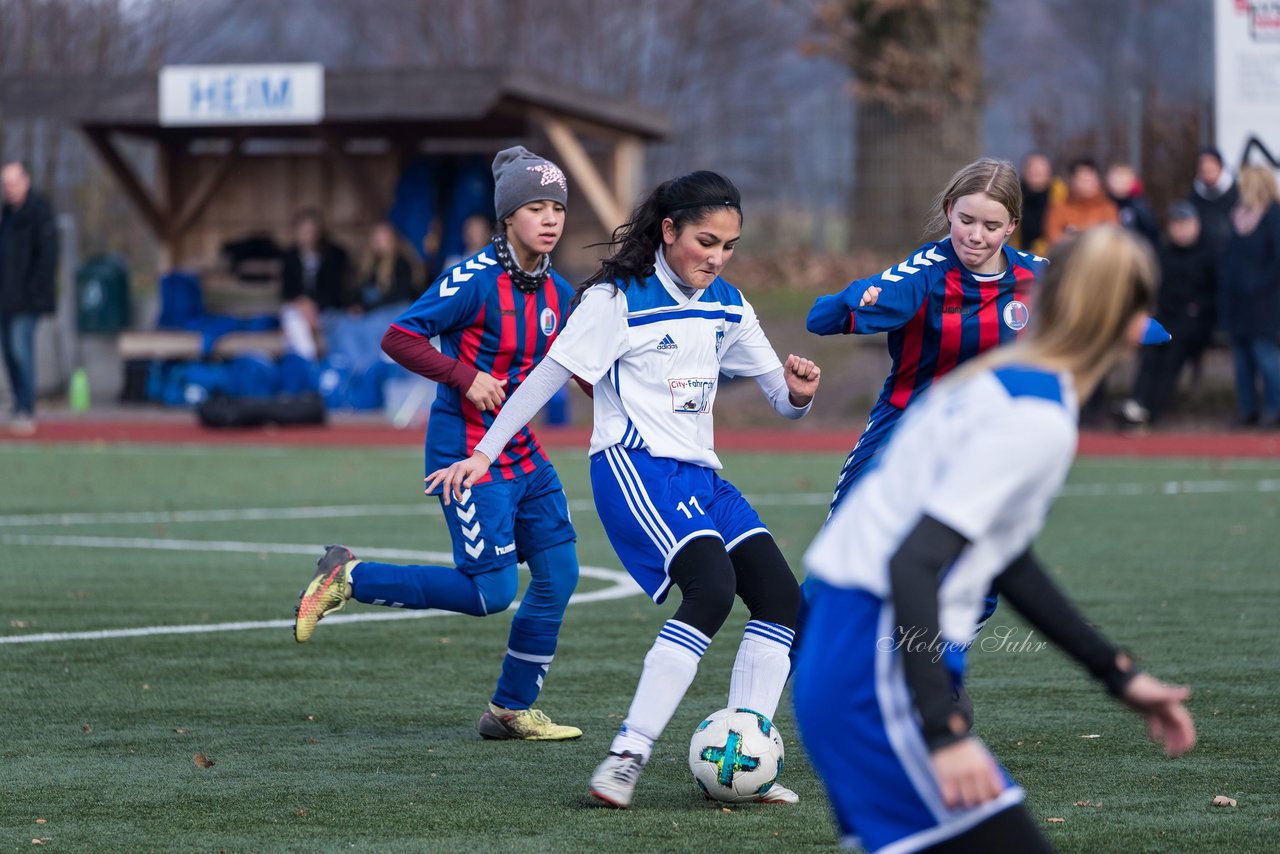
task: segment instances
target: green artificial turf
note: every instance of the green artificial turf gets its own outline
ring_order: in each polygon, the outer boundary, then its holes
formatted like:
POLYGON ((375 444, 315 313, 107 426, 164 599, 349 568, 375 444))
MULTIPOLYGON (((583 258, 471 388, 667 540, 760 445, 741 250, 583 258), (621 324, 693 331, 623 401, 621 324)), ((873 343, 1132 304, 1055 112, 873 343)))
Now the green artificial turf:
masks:
MULTIPOLYGON (((585 784, 626 712, 646 649, 675 604, 656 607, 641 595, 572 605, 540 707, 587 732, 578 743, 544 744, 482 742, 472 727, 494 686, 510 615, 322 624, 311 644, 295 645, 286 622, 322 544, 337 541, 361 549, 448 552, 448 537, 433 500, 421 497, 421 457, 413 451, 0 445, 0 637, 246 622, 241 630, 0 644, 0 850, 90 850, 717 851, 836 851, 824 794, 806 761, 786 700, 777 718, 788 748, 786 782, 803 796, 801 806, 721 809, 699 798, 684 761, 688 735, 701 718, 722 705, 744 611, 738 610, 715 643, 641 782, 634 809, 620 813, 591 806, 585 784)), ((980 733, 1028 792, 1030 812, 1063 851, 1272 851, 1280 849, 1280 744, 1276 736, 1280 573, 1276 573, 1278 462, 1086 461, 1078 463, 1038 545, 1042 557, 1089 616, 1163 678, 1191 683, 1201 742, 1190 756, 1170 762, 1145 738, 1141 726, 1055 651, 1023 644, 1029 629, 1006 607, 989 623, 969 676, 980 733), (1215 794, 1237 799, 1237 807, 1210 807, 1215 794)), ((840 455, 726 455, 726 475, 751 496, 798 572, 802 552, 821 522, 840 455)), ((619 569, 592 509, 583 455, 560 451, 555 458, 574 508, 583 566, 619 569)), ((611 588, 611 578, 583 577, 580 593, 611 588)), ((353 602, 344 614, 394 613, 353 602)))

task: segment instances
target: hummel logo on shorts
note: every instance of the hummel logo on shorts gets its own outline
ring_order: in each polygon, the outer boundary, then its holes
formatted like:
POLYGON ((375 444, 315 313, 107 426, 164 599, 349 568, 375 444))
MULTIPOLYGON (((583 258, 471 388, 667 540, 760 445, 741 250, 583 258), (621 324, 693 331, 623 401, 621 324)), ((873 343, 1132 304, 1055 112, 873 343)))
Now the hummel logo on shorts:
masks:
POLYGON ((657 350, 669 350, 678 349, 678 346, 668 333, 657 346, 657 350))

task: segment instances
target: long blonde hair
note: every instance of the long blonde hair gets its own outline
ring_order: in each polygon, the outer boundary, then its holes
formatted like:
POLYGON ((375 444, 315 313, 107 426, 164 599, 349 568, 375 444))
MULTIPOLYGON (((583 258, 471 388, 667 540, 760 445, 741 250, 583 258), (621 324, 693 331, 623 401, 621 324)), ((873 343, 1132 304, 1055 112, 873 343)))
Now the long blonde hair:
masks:
POLYGON ((1241 169, 1238 180, 1241 205, 1247 209, 1261 212, 1280 199, 1280 191, 1278 191, 1276 177, 1270 169, 1264 166, 1254 164, 1245 166, 1241 169))
POLYGON ((947 213, 952 204, 961 197, 981 192, 1004 206, 1014 224, 1022 219, 1023 197, 1019 176, 1013 164, 1008 161, 989 158, 982 158, 967 165, 954 173, 946 186, 935 198, 925 229, 924 236, 929 238, 948 231, 949 225, 947 213))
POLYGON ((1092 372, 1115 357, 1134 317, 1149 308, 1158 280, 1158 269, 1150 247, 1117 225, 1098 225, 1056 245, 1049 255, 1050 263, 1035 291, 1028 337, 1014 345, 999 348, 966 364, 958 375, 1025 360, 1050 360, 1077 374, 1092 372))
POLYGON ((361 257, 357 272, 358 285, 375 284, 383 295, 390 291, 394 283, 395 268, 397 259, 406 256, 406 243, 396 229, 388 223, 380 222, 373 225, 373 230, 385 229, 390 232, 393 247, 388 253, 374 250, 372 238, 368 241, 361 257))

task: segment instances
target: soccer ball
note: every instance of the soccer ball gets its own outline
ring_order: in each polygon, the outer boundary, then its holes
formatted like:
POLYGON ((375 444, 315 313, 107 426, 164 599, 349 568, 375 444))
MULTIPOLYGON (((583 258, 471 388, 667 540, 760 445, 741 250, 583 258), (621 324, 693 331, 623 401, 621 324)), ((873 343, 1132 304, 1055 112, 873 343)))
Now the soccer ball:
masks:
POLYGON ((690 768, 699 787, 709 798, 728 803, 752 801, 773 786, 782 769, 784 754, 783 741, 777 728, 766 716, 746 708, 727 708, 716 712, 699 724, 692 736, 689 752, 690 768))

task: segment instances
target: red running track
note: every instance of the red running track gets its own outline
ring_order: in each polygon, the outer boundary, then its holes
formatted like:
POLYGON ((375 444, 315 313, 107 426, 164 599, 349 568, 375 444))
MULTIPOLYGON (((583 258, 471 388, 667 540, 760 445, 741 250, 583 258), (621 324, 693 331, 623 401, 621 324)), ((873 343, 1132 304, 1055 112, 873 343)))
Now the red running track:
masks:
MULTIPOLYGON (((423 442, 423 428, 400 430, 378 422, 337 422, 327 426, 214 430, 175 420, 67 420, 43 421, 33 437, 14 437, 0 429, 0 443, 157 443, 215 445, 282 445, 316 447, 417 447, 423 442)), ((1280 458, 1280 432, 1118 434, 1109 432, 1082 432, 1079 454, 1089 456, 1280 458)), ((795 452, 817 451, 840 453, 848 451, 857 435, 852 431, 832 431, 748 429, 738 430, 717 429, 715 442, 720 450, 795 452)), ((588 446, 589 428, 542 428, 536 434, 547 447, 584 449, 588 446)))

